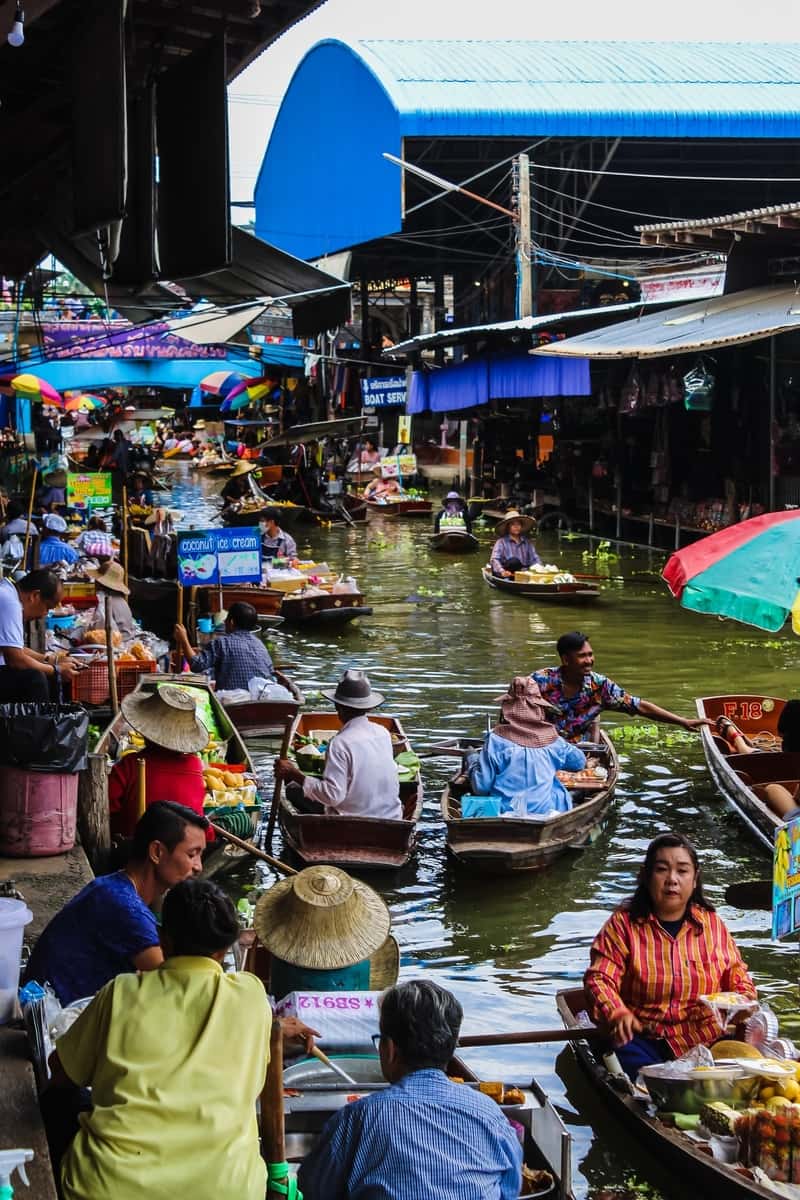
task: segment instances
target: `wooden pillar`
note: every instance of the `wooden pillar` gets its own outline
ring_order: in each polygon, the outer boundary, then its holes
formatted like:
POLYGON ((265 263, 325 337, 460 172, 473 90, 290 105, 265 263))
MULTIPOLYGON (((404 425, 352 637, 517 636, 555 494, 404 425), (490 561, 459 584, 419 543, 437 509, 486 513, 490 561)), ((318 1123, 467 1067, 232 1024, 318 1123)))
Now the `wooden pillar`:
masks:
POLYGON ((95 872, 103 868, 111 846, 105 755, 89 754, 87 768, 79 774, 77 808, 77 824, 80 841, 92 867, 95 872))
MULTIPOLYGON (((435 331, 441 330, 444 326, 444 274, 437 269, 434 279, 434 325, 435 331)), ((434 361, 437 366, 444 366, 444 349, 439 347, 434 350, 434 361)))
POLYGON ((410 281, 409 300, 408 329, 409 336, 413 337, 418 335, 420 331, 420 316, 418 300, 417 280, 416 276, 412 276, 410 281))
MULTIPOLYGON (((261 1111, 260 1118, 262 1145, 262 1153, 267 1163, 277 1165, 285 1162, 285 1136, 283 1094, 283 1044, 280 1020, 273 1020, 270 1043, 270 1059, 265 1084, 261 1096, 261 1111)), ((277 1200, 287 1193, 272 1188, 268 1180, 267 1200, 277 1200)), ((284 1177, 276 1182, 284 1182, 286 1177, 281 1171, 275 1173, 284 1177)))

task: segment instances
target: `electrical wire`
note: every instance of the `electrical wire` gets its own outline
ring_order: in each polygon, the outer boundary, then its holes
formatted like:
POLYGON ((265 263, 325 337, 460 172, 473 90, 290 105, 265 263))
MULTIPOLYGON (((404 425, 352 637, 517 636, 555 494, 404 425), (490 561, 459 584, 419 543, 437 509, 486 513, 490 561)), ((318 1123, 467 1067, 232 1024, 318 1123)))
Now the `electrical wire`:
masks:
POLYGON ((800 177, 756 177, 681 175, 614 171, 584 167, 576 168, 530 162, 531 169, 562 172, 573 174, 587 174, 629 179, 644 179, 689 182, 706 182, 718 183, 722 182, 749 183, 800 183, 800 177))

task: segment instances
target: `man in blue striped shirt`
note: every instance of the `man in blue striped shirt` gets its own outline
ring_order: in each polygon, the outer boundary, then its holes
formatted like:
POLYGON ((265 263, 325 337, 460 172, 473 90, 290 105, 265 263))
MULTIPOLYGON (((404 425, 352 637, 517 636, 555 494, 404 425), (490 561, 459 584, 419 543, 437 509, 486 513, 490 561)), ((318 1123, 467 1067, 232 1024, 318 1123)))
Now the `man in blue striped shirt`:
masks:
POLYGON ((414 980, 388 990, 381 1007, 379 1050, 383 1074, 392 1086, 344 1107, 326 1123, 315 1146, 300 1168, 299 1184, 306 1200, 485 1200, 518 1200, 521 1184, 522 1148, 509 1122, 493 1100, 471 1088, 451 1082, 444 1073, 457 1044, 463 1014, 460 1004, 450 992, 427 980, 414 980))

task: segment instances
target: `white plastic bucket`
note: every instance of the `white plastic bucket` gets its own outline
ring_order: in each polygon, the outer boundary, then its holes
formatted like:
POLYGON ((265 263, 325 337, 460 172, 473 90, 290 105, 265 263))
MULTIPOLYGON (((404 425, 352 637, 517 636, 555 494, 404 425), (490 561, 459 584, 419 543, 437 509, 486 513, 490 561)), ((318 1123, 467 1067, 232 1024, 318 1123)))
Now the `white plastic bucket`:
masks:
POLYGON ((0 897, 0 1024, 9 1022, 15 1016, 15 1004, 19 982, 20 966, 24 928, 33 919, 33 915, 24 902, 16 899, 0 897))

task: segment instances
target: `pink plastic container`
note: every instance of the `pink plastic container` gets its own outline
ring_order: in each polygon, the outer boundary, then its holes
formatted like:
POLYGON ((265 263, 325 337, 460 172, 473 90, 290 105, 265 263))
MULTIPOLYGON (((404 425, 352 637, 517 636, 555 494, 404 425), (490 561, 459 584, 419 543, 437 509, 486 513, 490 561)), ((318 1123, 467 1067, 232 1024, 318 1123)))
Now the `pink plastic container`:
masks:
POLYGON ((54 855, 71 850, 75 844, 78 774, 54 774, 4 766, 0 771, 0 855, 12 857, 33 857, 54 855))

